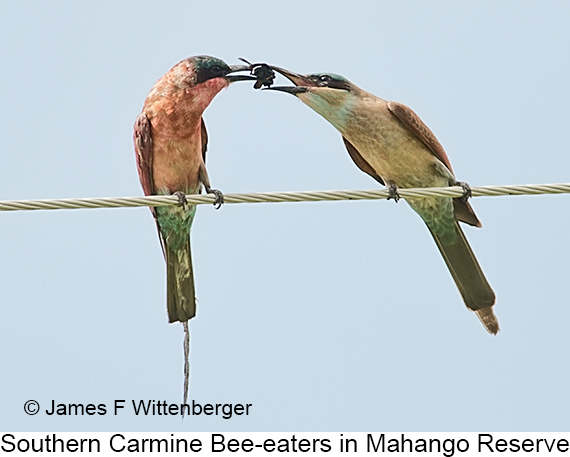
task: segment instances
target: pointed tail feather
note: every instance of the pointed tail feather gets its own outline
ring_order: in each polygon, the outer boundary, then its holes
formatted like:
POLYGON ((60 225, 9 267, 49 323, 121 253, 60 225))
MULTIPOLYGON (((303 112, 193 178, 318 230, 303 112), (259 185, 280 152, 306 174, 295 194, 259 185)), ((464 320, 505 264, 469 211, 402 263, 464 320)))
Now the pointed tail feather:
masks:
POLYGON ((482 309, 475 311, 476 314, 489 333, 493 334, 493 335, 497 334, 500 329, 498 321, 494 313, 492 308, 485 308, 487 309, 482 309))
MULTIPOLYGON (((190 348, 190 335, 189 331, 188 322, 186 321, 182 323, 184 330, 184 377, 183 400, 183 404, 187 404, 189 388, 190 368, 189 356, 190 348)), ((184 409, 182 409, 182 418, 184 418, 184 409)))
POLYGON ((473 252, 470 247, 464 234, 456 220, 455 224, 458 237, 454 243, 443 243, 441 239, 430 229, 435 241, 462 296, 467 307, 476 313, 488 332, 495 335, 499 330, 499 325, 496 317, 492 309, 495 302, 495 295, 484 275, 480 266, 473 252))
POLYGON ((196 309, 195 290, 189 237, 181 248, 175 250, 167 245, 166 248, 167 276, 167 308, 170 323, 178 321, 184 322, 194 317, 196 313, 196 309))

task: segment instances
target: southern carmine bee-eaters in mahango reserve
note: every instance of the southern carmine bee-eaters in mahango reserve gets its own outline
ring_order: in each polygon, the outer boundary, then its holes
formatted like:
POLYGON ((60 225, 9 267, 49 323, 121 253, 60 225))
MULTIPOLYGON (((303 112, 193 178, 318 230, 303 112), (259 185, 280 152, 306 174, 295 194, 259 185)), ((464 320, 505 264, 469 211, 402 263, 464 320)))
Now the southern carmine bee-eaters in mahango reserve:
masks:
POLYGON ((289 79, 295 86, 275 86, 268 89, 287 92, 294 95, 327 120, 339 131, 350 156, 358 167, 382 184, 388 186, 392 197, 398 198, 397 188, 439 187, 461 185, 467 191, 464 198, 437 198, 407 199, 408 203, 421 217, 427 225, 468 308, 475 312, 487 330, 492 334, 499 332, 499 325, 492 308, 495 302, 495 295, 463 233, 458 221, 481 228, 481 224, 467 200, 469 187, 455 178, 450 162, 442 146, 432 132, 410 108, 400 103, 384 100, 361 89, 343 77, 333 74, 300 75, 278 67, 270 67, 289 79))
POLYGON ((216 203, 221 204, 223 197, 221 192, 211 188, 205 164, 208 137, 202 114, 216 95, 234 81, 257 79, 250 76, 229 74, 250 69, 246 66, 229 66, 220 59, 207 56, 196 56, 180 61, 154 85, 144 103, 142 113, 137 117, 134 127, 134 140, 139 176, 145 195, 165 195, 178 194, 180 201, 180 206, 150 207, 156 222, 167 267, 167 309, 170 322, 182 321, 185 331, 185 375, 184 400, 186 404, 188 385, 188 366, 189 337, 187 321, 196 315, 196 303, 190 243, 190 231, 197 206, 186 204, 184 194, 198 194, 203 186, 206 192, 216 194, 216 203))

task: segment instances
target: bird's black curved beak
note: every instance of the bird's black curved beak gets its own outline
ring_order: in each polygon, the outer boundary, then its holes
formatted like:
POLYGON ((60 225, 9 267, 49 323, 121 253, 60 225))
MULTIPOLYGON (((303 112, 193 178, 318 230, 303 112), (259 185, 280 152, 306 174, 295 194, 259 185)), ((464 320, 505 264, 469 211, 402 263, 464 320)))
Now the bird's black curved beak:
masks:
POLYGON ((282 68, 274 66, 270 66, 271 69, 279 73, 284 76, 292 82, 296 86, 278 86, 265 88, 264 90, 274 90, 289 93, 294 95, 307 92, 309 87, 316 86, 316 84, 307 76, 298 74, 282 68))
POLYGON ((232 75, 231 73, 246 71, 250 71, 250 67, 243 65, 231 65, 229 73, 225 75, 225 79, 231 83, 238 81, 257 81, 257 78, 249 75, 232 75))
POLYGON ((298 86, 276 86, 272 87, 268 87, 261 89, 264 90, 272 90, 285 92, 294 95, 301 93, 304 93, 308 91, 308 87, 298 86))

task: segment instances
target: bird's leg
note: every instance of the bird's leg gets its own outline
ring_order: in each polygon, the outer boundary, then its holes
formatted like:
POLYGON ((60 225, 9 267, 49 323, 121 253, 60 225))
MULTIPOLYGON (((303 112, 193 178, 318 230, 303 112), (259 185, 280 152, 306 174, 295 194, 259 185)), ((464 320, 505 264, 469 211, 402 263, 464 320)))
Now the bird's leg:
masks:
POLYGON ((465 182, 464 182, 457 181, 451 184, 454 186, 458 186, 462 187, 463 191, 463 194, 460 201, 465 202, 472 197, 472 193, 471 188, 469 184, 465 182))
POLYGON ((185 193, 181 191, 178 191, 173 194, 174 195, 178 198, 178 206, 182 207, 185 211, 188 204, 188 202, 186 198, 186 194, 185 193))
POLYGON ((393 184, 390 184, 388 187, 388 194, 387 200, 393 199, 396 202, 398 202, 401 197, 400 196, 397 189, 397 186, 393 184))
POLYGON ((208 174, 206 169, 205 164, 202 163, 200 167, 199 174, 199 180, 203 185, 205 189, 206 193, 215 195, 215 199, 214 204, 215 209, 219 209, 224 202, 224 195, 220 190, 216 189, 212 189, 209 180, 208 174))
POLYGON ((222 205, 224 202, 224 196, 222 192, 220 190, 207 187, 205 187, 206 193, 213 194, 215 195, 215 200, 213 204, 215 208, 215 209, 219 209, 222 205))

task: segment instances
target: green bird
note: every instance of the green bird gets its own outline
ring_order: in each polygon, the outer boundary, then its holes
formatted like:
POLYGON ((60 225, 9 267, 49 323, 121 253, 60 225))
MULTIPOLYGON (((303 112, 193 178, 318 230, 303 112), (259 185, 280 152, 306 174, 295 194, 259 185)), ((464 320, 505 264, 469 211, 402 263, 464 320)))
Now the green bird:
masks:
POLYGON ((423 219, 434 239, 468 308, 476 313, 488 332, 495 335, 499 330, 499 324, 493 310, 495 296, 458 222, 459 221, 478 227, 482 226, 467 199, 470 190, 467 185, 457 181, 446 153, 433 133, 411 108, 397 102, 387 101, 363 90, 343 77, 335 74, 324 74, 300 75, 281 68, 270 67, 288 78, 295 86, 276 86, 265 89, 287 92, 294 95, 332 124, 341 134, 348 153, 358 167, 382 184, 388 186, 392 198, 399 199, 397 188, 443 187, 461 185, 466 191, 464 198, 437 198, 407 199, 408 203, 423 219))

